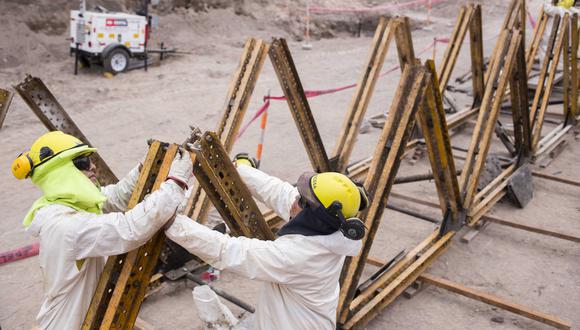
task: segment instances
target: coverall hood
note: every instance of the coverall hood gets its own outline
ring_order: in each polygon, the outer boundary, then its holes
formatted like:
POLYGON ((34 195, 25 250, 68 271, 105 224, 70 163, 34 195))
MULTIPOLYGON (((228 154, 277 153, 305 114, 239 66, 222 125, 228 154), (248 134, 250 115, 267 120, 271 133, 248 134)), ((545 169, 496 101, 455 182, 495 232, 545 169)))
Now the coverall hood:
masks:
POLYGON ((83 146, 83 147, 71 149, 58 154, 48 161, 35 169, 33 176, 31 178, 33 183, 43 191, 44 195, 34 202, 23 221, 23 226, 28 227, 33 220, 35 212, 40 208, 53 203, 65 205, 80 211, 80 210, 96 214, 102 214, 102 206, 106 199, 98 187, 90 181, 91 180, 73 165, 72 159, 80 155, 90 153, 96 151, 96 149, 83 146))

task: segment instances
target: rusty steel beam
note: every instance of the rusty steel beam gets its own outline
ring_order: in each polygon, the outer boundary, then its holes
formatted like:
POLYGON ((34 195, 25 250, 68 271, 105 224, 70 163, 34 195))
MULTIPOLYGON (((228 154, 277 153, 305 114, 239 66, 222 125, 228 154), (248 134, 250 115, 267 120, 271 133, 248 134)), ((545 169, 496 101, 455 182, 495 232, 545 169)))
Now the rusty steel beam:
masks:
POLYGON ((417 65, 408 65, 404 70, 387 119, 377 146, 365 183, 370 198, 372 202, 368 210, 364 211, 363 217, 366 227, 370 229, 363 240, 363 247, 359 256, 346 258, 341 277, 341 288, 338 307, 338 323, 343 324, 347 321, 350 303, 354 297, 363 269, 375 236, 392 186, 400 163, 400 158, 410 134, 410 128, 416 113, 422 105, 423 97, 427 85, 428 73, 426 69, 417 65))
MULTIPOLYGON (((28 75, 23 82, 13 86, 19 95, 23 98, 25 102, 41 121, 49 131, 59 130, 67 134, 73 135, 85 143, 91 145, 86 137, 43 82, 39 78, 28 75)), ((96 174, 101 185, 106 185, 116 183, 118 179, 103 159, 95 152, 92 157, 92 161, 96 164, 96 174)))
MULTIPOLYGON (((120 299, 119 294, 116 288, 118 281, 126 283, 130 275, 125 268, 132 268, 132 263, 126 261, 130 253, 109 257, 101 275, 82 326, 82 330, 95 329, 100 329, 102 324, 110 302, 113 297, 114 292, 116 292, 115 300, 120 299)), ((165 149, 160 141, 153 141, 150 147, 142 168, 135 188, 128 204, 128 209, 135 207, 148 194, 158 185, 156 179, 161 168, 161 164, 165 154, 165 149)), ((133 254, 133 258, 137 257, 133 254)))
POLYGON ((194 174, 199 183, 230 229, 231 233, 235 236, 243 236, 272 241, 275 237, 255 202, 249 190, 242 180, 215 132, 207 132, 197 138, 193 148, 192 160, 194 164, 194 174))
MULTIPOLYGON (((229 87, 221 117, 217 127, 216 132, 222 142, 227 153, 231 151, 237 136, 241 124, 248 107, 254 89, 268 52, 269 46, 263 41, 259 39, 249 38, 246 42, 240 61, 229 87)), ((187 204, 185 214, 195 220, 204 223, 209 205, 209 201, 205 193, 200 186, 196 183, 192 190, 190 197, 187 204)))
POLYGON ((330 163, 317 127, 295 66, 285 39, 273 39, 270 46, 269 55, 280 84, 295 122, 299 131, 299 134, 305 147, 313 168, 317 172, 324 172, 331 171, 330 163))
POLYGON ((355 143, 358 132, 373 93, 390 44, 394 36, 395 25, 395 20, 387 21, 386 17, 381 17, 375 33, 369 55, 361 77, 358 83, 345 118, 333 155, 333 159, 337 159, 333 169, 339 172, 343 172, 347 167, 351 153, 355 143))

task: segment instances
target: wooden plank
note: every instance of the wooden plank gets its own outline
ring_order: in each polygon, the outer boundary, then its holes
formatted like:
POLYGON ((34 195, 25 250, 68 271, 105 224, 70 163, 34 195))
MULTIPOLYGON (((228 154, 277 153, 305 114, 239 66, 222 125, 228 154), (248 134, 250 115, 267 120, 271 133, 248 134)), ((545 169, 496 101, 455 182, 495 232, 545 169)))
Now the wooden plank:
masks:
POLYGON ((2 127, 5 119, 12 100, 13 98, 13 93, 7 90, 1 89, 0 90, 0 130, 2 127))
POLYGON ((330 163, 314 119, 295 66, 285 39, 273 39, 269 51, 269 55, 275 71, 298 129, 299 133, 307 152, 313 168, 317 172, 324 172, 331 171, 330 163))
MULTIPOLYGON (((43 82, 38 78, 27 75, 24 81, 14 86, 14 88, 49 131, 59 130, 67 134, 73 135, 90 146, 91 144, 86 137, 43 82)), ((96 167, 96 175, 101 185, 115 184, 118 180, 110 168, 96 151, 91 157, 96 167)))
POLYGON ((376 83, 379 77, 390 44, 394 35, 395 21, 392 20, 387 23, 387 19, 381 16, 373 41, 363 73, 358 83, 343 124, 333 155, 338 158, 335 170, 342 173, 346 168, 355 143, 358 132, 374 91, 376 83))
POLYGON ((400 163, 400 158, 410 134, 409 129, 418 110, 421 106, 424 93, 427 86, 426 75, 428 74, 426 69, 419 65, 409 65, 405 68, 390 109, 388 117, 375 150, 370 169, 365 181, 365 186, 373 203, 363 212, 362 216, 368 231, 362 242, 363 247, 359 256, 346 258, 341 277, 341 289, 338 306, 338 323, 344 323, 348 315, 349 306, 354 296, 369 252, 380 222, 394 180, 400 163))
POLYGON ((487 293, 482 291, 466 287, 460 284, 429 274, 424 273, 418 278, 423 282, 434 285, 447 290, 485 303, 490 305, 495 306, 516 314, 554 327, 560 329, 571 329, 571 322, 563 320, 557 317, 541 312, 537 311, 525 306, 511 302, 499 297, 487 293))

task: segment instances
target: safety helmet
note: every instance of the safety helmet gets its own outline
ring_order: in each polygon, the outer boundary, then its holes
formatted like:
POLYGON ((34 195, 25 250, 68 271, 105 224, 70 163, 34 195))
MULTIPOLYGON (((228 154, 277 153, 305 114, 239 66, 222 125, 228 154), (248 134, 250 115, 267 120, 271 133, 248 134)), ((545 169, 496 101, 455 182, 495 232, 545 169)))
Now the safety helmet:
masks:
POLYGON ((365 207, 367 202, 366 195, 362 193, 359 187, 349 178, 341 173, 331 172, 325 172, 320 174, 312 173, 305 173, 300 176, 297 183, 297 188, 300 194, 311 206, 315 207, 321 205, 328 209, 333 202, 339 202, 342 207, 341 211, 345 218, 349 218, 354 217, 359 211, 365 207))
POLYGON ((32 175, 35 168, 41 165, 51 159, 55 156, 63 152, 74 148, 78 148, 78 155, 91 153, 96 150, 89 147, 76 137, 64 133, 60 131, 52 131, 41 136, 31 146, 30 150, 19 155, 12 163, 12 174, 18 179, 24 179, 32 175))

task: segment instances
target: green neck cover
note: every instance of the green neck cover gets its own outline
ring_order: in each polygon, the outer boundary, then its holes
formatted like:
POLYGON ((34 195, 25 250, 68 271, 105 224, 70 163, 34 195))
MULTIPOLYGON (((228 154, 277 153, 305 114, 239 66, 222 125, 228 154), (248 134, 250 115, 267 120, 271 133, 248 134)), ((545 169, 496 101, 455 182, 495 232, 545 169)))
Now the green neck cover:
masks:
POLYGON ((42 207, 52 204, 60 204, 65 205, 80 211, 84 211, 96 214, 101 214, 103 204, 106 198, 95 184, 72 164, 72 159, 80 155, 96 151, 96 149, 87 147, 81 148, 75 148, 58 154, 51 159, 34 170, 32 177, 32 182, 40 188, 44 194, 42 197, 35 201, 31 208, 24 219, 23 224, 26 227, 30 226, 36 211, 42 207))

